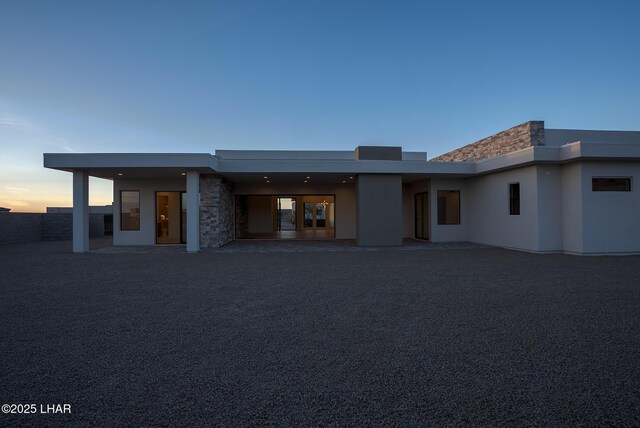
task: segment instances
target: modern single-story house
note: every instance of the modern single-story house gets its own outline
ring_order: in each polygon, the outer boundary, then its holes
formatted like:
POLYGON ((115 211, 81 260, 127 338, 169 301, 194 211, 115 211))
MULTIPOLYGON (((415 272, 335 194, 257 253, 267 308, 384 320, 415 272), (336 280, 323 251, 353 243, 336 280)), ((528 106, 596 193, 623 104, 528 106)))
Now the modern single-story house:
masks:
POLYGON ((73 172, 73 251, 88 251, 88 176, 114 180, 113 245, 186 244, 186 250, 193 253, 204 247, 217 247, 236 239, 355 239, 359 246, 402 245, 404 237, 440 242, 465 241, 540 253, 601 254, 632 254, 640 252, 640 132, 544 129, 544 122, 530 121, 428 161, 426 152, 403 152, 400 147, 359 146, 353 151, 250 151, 216 150, 215 154, 103 153, 80 154, 58 153, 44 154, 44 167, 73 172))

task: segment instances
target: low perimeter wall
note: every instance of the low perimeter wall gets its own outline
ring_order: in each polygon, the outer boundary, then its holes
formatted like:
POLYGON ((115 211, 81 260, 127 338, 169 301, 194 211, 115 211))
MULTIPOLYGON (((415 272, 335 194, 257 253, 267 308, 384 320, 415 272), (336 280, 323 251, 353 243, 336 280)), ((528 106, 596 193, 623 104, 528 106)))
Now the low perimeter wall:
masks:
MULTIPOLYGON (((0 212, 0 243, 46 240, 72 240, 72 213, 30 213, 0 212)), ((91 238, 95 238, 105 236, 105 214, 91 213, 89 217, 89 230, 91 238)))

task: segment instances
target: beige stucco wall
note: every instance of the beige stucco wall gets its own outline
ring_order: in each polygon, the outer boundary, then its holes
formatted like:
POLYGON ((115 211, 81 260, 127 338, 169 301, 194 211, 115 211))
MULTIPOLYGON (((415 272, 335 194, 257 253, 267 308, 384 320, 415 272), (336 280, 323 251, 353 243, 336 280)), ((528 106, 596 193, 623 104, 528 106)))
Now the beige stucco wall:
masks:
POLYGON ((582 211, 583 243, 582 252, 586 254, 615 253, 640 253, 640 192, 638 188, 640 184, 640 162, 581 162, 582 186, 582 211), (592 177, 631 177, 631 192, 592 192, 592 177))
POLYGON ((356 191, 357 209, 357 245, 362 246, 383 246, 402 245, 403 231, 402 192, 402 176, 397 174, 362 174, 357 177, 356 191))
POLYGON ((467 241, 467 228, 468 224, 467 201, 467 184, 465 179, 443 178, 434 178, 430 180, 429 202, 430 210, 430 221, 431 225, 430 236, 432 242, 444 242, 467 241), (437 220, 437 193, 439 190, 446 191, 460 191, 460 224, 454 225, 439 225, 437 220))
POLYGON ((559 252, 563 250, 564 241, 562 227, 563 227, 562 176, 562 166, 558 165, 536 165, 537 185, 537 226, 538 242, 536 251, 543 252, 559 252))
POLYGON ((271 196, 265 195, 263 196, 256 196, 247 199, 248 208, 247 212, 248 220, 248 233, 268 233, 273 231, 273 222, 272 213, 273 209, 271 196))
MULTIPOLYGON (((416 194, 430 191, 430 180, 428 179, 408 183, 403 185, 403 238, 415 238, 415 196, 416 194)), ((430 193, 428 198, 431 198, 430 193)))
POLYGON ((582 163, 574 163, 561 166, 562 210, 562 221, 563 251, 571 253, 581 253, 583 248, 583 212, 582 199, 584 191, 582 184, 582 163))
POLYGON ((160 191, 186 191, 186 182, 185 178, 168 179, 163 178, 149 179, 137 179, 119 178, 114 180, 113 186, 114 194, 113 241, 114 245, 154 245, 156 238, 156 203, 155 192, 160 191), (120 230, 120 190, 140 191, 140 230, 136 231, 120 230))
POLYGON ((538 207, 537 194, 537 171, 535 166, 523 168, 472 178, 467 180, 468 197, 464 209, 468 223, 468 232, 467 239, 472 242, 533 251, 537 251, 538 243, 537 228, 538 224, 537 211, 538 207), (509 183, 520 183, 520 215, 509 215, 509 183))

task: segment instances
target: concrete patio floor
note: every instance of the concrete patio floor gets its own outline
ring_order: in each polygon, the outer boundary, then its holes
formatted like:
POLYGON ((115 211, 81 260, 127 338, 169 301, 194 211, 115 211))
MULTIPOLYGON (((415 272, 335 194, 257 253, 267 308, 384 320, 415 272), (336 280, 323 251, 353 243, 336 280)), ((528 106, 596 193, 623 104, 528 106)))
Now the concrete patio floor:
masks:
MULTIPOLYGON (((324 239, 320 240, 262 240, 252 239, 250 240, 236 240, 218 248, 203 248, 200 252, 207 253, 282 252, 304 252, 361 251, 385 251, 390 249, 402 251, 423 250, 468 249, 481 248, 481 245, 465 242, 443 243, 434 243, 411 239, 405 239, 402 246, 394 247, 358 247, 355 240, 324 239)), ((119 254, 133 253, 138 254, 149 254, 186 252, 186 245, 127 246, 114 246, 104 241, 101 245, 96 245, 92 252, 98 253, 119 254)))
POLYGON ((0 246, 0 399, 1 403, 72 404, 72 415, 0 415, 1 426, 125 426, 388 425, 411 426, 580 425, 639 426, 640 418, 640 257, 584 257, 532 254, 489 248, 340 251, 209 251, 189 255, 182 251, 72 254, 69 242, 39 242, 0 246))

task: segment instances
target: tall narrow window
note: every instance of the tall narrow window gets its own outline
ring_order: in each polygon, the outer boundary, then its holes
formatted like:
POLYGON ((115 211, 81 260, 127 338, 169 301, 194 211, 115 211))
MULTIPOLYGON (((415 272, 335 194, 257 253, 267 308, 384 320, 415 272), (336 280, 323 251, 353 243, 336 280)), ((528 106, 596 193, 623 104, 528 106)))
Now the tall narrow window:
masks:
POLYGON ((120 191, 120 206, 121 230, 140 230, 140 202, 139 191, 120 191))
POLYGON ((438 214, 438 225, 455 225, 460 224, 460 191, 439 191, 437 192, 438 214))
POLYGON ((520 215, 520 187, 519 183, 509 183, 509 211, 510 215, 520 215))

